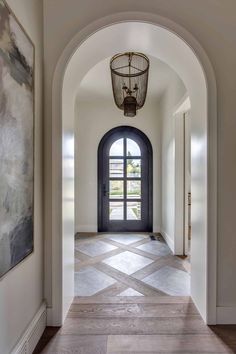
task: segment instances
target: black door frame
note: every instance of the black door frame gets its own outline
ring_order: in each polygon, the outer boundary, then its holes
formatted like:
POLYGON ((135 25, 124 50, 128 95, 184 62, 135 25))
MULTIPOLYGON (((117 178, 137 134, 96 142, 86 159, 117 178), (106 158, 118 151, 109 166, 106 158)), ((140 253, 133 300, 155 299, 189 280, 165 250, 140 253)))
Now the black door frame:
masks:
POLYGON ((144 230, 126 230, 121 228, 120 232, 131 231, 136 231, 153 232, 153 152, 151 143, 147 136, 140 130, 136 128, 128 126, 119 126, 112 129, 105 134, 101 140, 98 147, 98 232, 104 232, 109 231, 105 222, 105 212, 103 207, 104 199, 104 189, 103 184, 105 176, 103 175, 107 173, 105 166, 105 160, 109 158, 108 156, 109 152, 108 145, 110 148, 111 142, 115 141, 120 138, 124 137, 130 138, 135 137, 138 141, 142 147, 146 148, 145 170, 146 178, 147 176, 148 189, 146 197, 147 203, 147 208, 145 208, 146 218, 147 222, 146 226, 144 230))

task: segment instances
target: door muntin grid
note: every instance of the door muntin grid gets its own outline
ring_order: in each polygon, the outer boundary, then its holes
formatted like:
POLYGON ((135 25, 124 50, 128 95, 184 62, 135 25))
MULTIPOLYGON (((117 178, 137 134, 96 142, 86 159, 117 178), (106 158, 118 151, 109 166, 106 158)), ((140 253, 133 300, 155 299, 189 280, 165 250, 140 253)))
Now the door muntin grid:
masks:
POLYGON ((124 137, 126 138, 119 139, 112 143, 109 152, 109 222, 120 220, 120 221, 133 220, 142 220, 142 153, 139 145, 134 139, 124 137))
POLYGON ((106 133, 100 142, 98 149, 98 232, 137 232, 142 231, 151 232, 153 220, 153 209, 152 168, 152 147, 150 142, 146 135, 136 128, 127 126, 119 126, 106 133))

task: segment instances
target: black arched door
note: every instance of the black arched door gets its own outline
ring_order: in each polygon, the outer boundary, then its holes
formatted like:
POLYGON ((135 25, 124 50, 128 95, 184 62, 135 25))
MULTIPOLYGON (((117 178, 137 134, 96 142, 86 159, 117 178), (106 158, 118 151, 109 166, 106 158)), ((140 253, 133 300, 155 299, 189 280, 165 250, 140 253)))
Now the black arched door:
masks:
POLYGON ((152 185, 152 147, 150 142, 146 135, 139 130, 135 128, 127 126, 122 126, 110 130, 102 139, 99 145, 98 152, 98 231, 109 232, 147 231, 148 232, 152 231, 153 188, 152 185))

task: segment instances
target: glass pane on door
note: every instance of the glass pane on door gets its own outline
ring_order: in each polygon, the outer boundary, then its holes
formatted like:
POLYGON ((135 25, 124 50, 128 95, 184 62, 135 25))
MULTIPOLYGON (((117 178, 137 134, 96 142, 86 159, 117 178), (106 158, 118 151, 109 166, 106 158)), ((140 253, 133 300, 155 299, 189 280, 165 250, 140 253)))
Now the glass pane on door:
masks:
POLYGON ((109 172, 110 178, 115 177, 121 178, 124 177, 124 163, 123 159, 110 159, 109 162, 109 172))
POLYGON ((127 198, 130 199, 137 199, 141 198, 141 181, 133 180, 128 180, 127 183, 127 198))
POLYGON ((124 154, 124 139, 122 138, 123 139, 119 139, 114 142, 111 146, 109 155, 112 156, 123 156, 124 154))
POLYGON ((109 202, 109 220, 124 220, 124 202, 109 202))
POLYGON ((124 182, 119 180, 110 180, 109 197, 111 199, 123 199, 124 197, 124 182))
POLYGON ((134 201, 132 202, 127 202, 127 220, 141 220, 141 202, 134 201))
POLYGON ((128 138, 127 139, 127 147, 126 156, 141 156, 141 153, 139 145, 133 140, 128 138))
POLYGON ((141 160, 139 159, 127 159, 127 168, 126 166, 127 172, 127 176, 128 178, 132 177, 136 177, 140 178, 141 176, 141 160))

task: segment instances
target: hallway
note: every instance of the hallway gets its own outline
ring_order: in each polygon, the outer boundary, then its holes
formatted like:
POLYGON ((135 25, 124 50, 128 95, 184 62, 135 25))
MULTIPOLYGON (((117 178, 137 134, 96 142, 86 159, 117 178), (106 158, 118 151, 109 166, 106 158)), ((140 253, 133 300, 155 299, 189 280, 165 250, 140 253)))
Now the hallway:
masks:
POLYGON ((187 259, 183 259, 172 255, 170 250, 161 236, 152 242, 148 234, 126 234, 83 234, 77 235, 75 243, 75 298, 62 329, 48 327, 34 353, 51 354, 73 353, 80 354, 156 353, 236 353, 236 326, 219 326, 210 328, 205 325, 189 295, 190 265, 187 259))
POLYGON ((236 124, 235 113, 236 81, 235 77, 236 49, 236 0, 141 0, 131 1, 99 0, 0 0, 0 268, 0 354, 92 354, 101 353, 178 354, 236 353, 236 257, 235 216, 236 184, 235 141, 236 124), (163 237, 153 241, 145 232, 161 233, 163 237), (124 236, 121 232, 134 232, 124 236))

